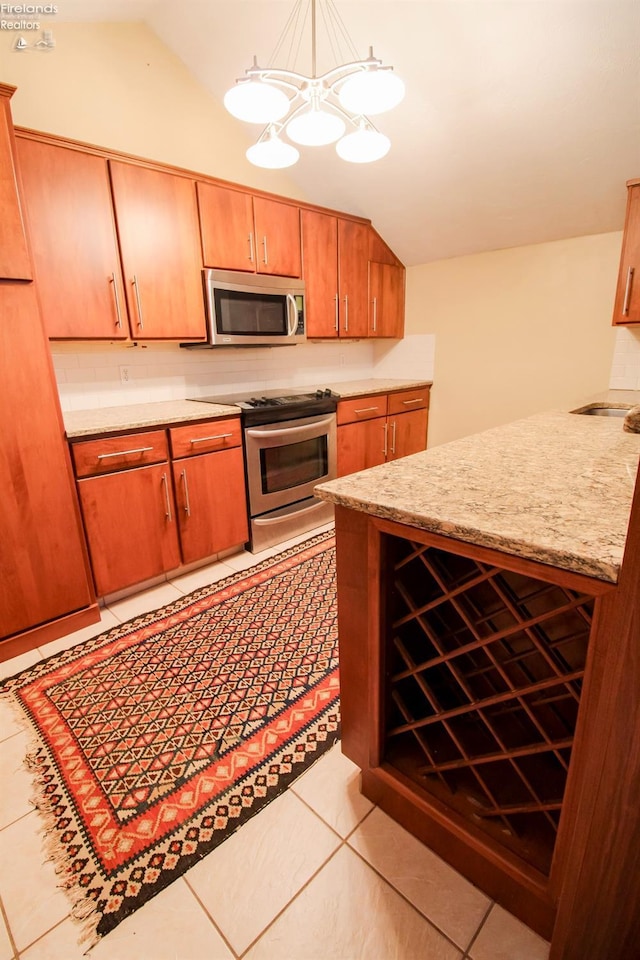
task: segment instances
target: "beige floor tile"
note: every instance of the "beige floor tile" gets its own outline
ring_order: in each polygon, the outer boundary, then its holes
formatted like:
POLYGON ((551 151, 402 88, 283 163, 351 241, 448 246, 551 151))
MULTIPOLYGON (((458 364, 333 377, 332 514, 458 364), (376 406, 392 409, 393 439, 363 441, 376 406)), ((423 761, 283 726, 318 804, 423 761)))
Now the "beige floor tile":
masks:
POLYGON ((12 960, 14 954, 4 920, 0 913, 0 960, 12 960))
POLYGON ((345 960, 461 960, 461 953, 357 856, 344 845, 338 852, 248 952, 244 960, 345 960))
MULTIPOLYGON (((232 960, 233 955, 181 878, 159 894, 97 943, 88 956, 93 960, 195 960, 232 960)), ((81 960, 87 945, 78 947, 79 926, 69 919, 58 926, 21 955, 26 960, 81 960)))
POLYGON ((216 582, 236 572, 224 562, 218 561, 172 579, 168 582, 182 593, 186 594, 216 582))
POLYGON ((124 622, 133 618, 171 603, 183 596, 182 592, 167 582, 165 582, 120 600, 110 603, 106 608, 116 617, 119 622, 124 622))
POLYGON ((335 850, 340 841, 300 800, 287 791, 239 829, 236 833, 189 871, 186 878, 222 932, 237 952, 243 952, 335 850))
POLYGON ((46 862, 42 836, 37 831, 41 826, 38 820, 38 815, 35 811, 0 831, 0 892, 6 912, 9 925, 18 950, 22 950, 64 918, 69 912, 69 902, 65 894, 57 887, 58 879, 50 862, 46 862))
POLYGON ((30 741, 29 732, 25 730, 0 743, 0 830, 4 827, 28 813, 33 811, 33 806, 29 800, 33 795, 33 779, 24 765, 24 761, 29 749, 30 741))
POLYGON ((119 625, 120 621, 107 608, 100 608, 100 621, 96 623, 69 634, 59 639, 43 645, 40 649, 41 654, 45 658, 65 650, 94 637, 110 629, 119 625))
POLYGON ((0 662, 0 679, 11 677, 38 662, 42 658, 40 653, 36 648, 16 657, 5 661, 0 662))
POLYGON ((498 905, 494 905, 487 919, 469 953, 472 960, 548 960, 549 944, 517 919, 498 905))
POLYGON ((342 754, 339 743, 328 754, 318 761, 300 778, 293 784, 291 789, 310 806, 334 829, 344 838, 349 834, 373 807, 372 803, 360 793, 360 769, 342 754))
POLYGON ((0 742, 11 737, 25 729, 25 724, 20 722, 20 715, 12 704, 8 698, 0 696, 0 742))
POLYGON ((466 949, 490 905, 491 900, 430 850, 379 809, 375 809, 349 838, 349 844, 427 917, 461 948, 466 949))

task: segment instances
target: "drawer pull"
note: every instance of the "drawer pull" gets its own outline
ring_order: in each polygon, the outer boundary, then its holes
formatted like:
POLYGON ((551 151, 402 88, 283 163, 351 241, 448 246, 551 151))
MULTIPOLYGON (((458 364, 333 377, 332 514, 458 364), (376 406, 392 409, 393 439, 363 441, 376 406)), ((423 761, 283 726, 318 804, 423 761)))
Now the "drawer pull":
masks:
POLYGON ((359 409, 355 409, 354 412, 359 415, 364 413, 371 412, 375 412, 379 410, 379 406, 373 406, 371 407, 363 408, 359 409))
POLYGON ((189 442, 193 444, 233 437, 233 433, 224 433, 226 434, 208 436, 200 438, 192 438, 189 442))
POLYGON ((424 402, 424 398, 415 398, 417 399, 406 400, 402 401, 403 405, 408 405, 417 403, 424 402))
POLYGON ((184 487, 185 503, 184 508, 187 518, 191 516, 189 496, 188 485, 186 470, 182 470, 181 474, 181 478, 183 482, 184 487))
POLYGON ((98 460, 129 455, 138 454, 151 451, 155 448, 152 446, 132 449, 102 454, 99 454, 97 458, 98 460))

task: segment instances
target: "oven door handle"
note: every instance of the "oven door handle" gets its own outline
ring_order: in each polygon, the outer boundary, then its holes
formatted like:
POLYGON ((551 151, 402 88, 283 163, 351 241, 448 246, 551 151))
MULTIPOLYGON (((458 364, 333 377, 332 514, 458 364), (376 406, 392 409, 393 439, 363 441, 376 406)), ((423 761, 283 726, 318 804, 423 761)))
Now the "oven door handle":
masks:
POLYGON ((317 420, 312 424, 307 424, 295 427, 285 427, 275 429, 270 424, 265 428, 256 427, 252 428, 246 428, 245 432, 248 437, 265 440, 275 440, 286 439, 295 442, 296 437, 306 437, 310 439, 325 432, 331 425, 336 415, 332 414, 324 418, 317 420))
POLYGON ((298 321, 298 311, 295 297, 291 294, 287 294, 288 323, 287 328, 287 335, 290 337, 294 336, 296 332, 298 321))

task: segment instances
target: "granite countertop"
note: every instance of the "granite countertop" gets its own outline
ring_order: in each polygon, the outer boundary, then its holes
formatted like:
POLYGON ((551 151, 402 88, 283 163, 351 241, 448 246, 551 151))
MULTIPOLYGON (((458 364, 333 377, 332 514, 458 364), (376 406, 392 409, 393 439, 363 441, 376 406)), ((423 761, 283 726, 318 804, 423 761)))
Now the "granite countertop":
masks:
POLYGON ((213 404, 188 400, 176 400, 67 412, 63 414, 67 438, 72 439, 85 436, 105 434, 124 430, 151 427, 162 427, 169 423, 211 419, 227 416, 239 416, 241 410, 235 405, 213 404))
MULTIPOLYGON (((622 418, 581 416, 565 412, 548 412, 511 423, 317 486, 315 493, 323 500, 474 544, 480 545, 616 583, 623 552, 640 451, 640 435, 623 432, 622 418)), ((615 399, 627 407, 638 401, 638 393, 610 398, 612 393, 589 402, 615 399)))
MULTIPOLYGON (((67 438, 72 439, 92 435, 98 435, 125 430, 159 426, 165 426, 170 423, 212 419, 240 414, 240 407, 227 404, 214 404, 188 400, 174 400, 67 412, 63 414, 67 438)), ((347 398, 421 387, 431 385, 432 381, 424 380, 373 379, 323 384, 342 398, 347 398)), ((314 391, 317 387, 283 386, 283 393, 291 391, 300 392, 314 391)), ((260 388, 256 388, 256 394, 260 394, 260 388)))

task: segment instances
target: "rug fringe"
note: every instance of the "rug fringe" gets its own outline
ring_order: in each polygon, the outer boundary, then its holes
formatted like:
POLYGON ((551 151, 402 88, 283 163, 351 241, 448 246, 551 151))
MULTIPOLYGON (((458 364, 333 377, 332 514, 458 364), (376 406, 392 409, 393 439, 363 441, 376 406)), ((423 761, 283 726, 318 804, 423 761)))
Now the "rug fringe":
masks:
POLYGON ((96 929, 102 916, 84 889, 78 887, 72 872, 72 865, 66 851, 61 851, 55 833, 56 816, 53 810, 51 801, 45 794, 45 783, 41 775, 41 769, 38 759, 43 749, 28 719, 25 715, 14 693, 2 689, 0 693, 0 701, 10 704, 21 730, 30 730, 30 740, 23 763, 33 778, 33 791, 29 801, 39 814, 40 828, 38 832, 42 835, 45 860, 53 863, 55 873, 62 878, 58 886, 63 889, 71 904, 70 915, 79 928, 79 945, 86 945, 85 955, 101 938, 96 929))

